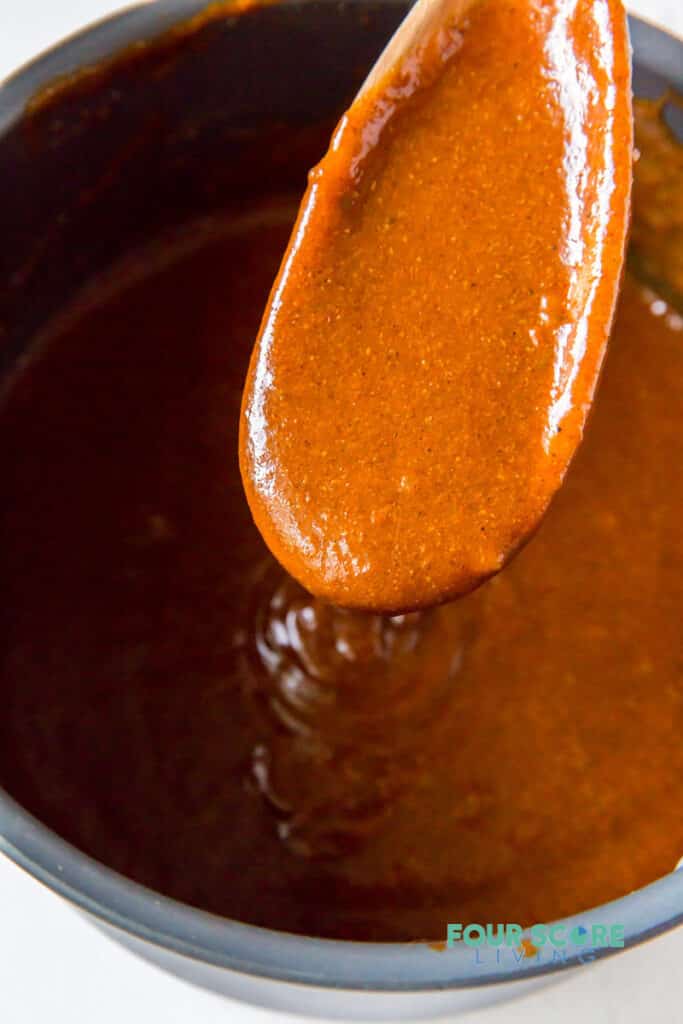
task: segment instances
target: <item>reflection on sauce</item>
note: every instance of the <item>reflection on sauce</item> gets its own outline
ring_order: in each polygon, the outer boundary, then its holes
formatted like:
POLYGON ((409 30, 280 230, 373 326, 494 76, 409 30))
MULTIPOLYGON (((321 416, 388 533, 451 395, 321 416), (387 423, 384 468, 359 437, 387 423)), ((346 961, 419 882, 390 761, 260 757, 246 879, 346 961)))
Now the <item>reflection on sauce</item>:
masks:
POLYGON ((253 355, 245 392, 241 455, 245 489, 257 525, 275 556, 308 590, 339 605, 380 610, 411 610, 462 594, 496 572, 534 529, 564 474, 582 433, 609 331, 622 261, 631 174, 631 118, 626 25, 620 0, 547 0, 486 0, 417 61, 413 58, 353 106, 341 121, 325 159, 314 171, 253 355))
POLYGON ((312 597, 279 568, 270 566, 270 583, 258 588, 257 616, 244 635, 251 656, 248 665, 249 689, 261 709, 263 738, 253 751, 252 772, 256 783, 277 814, 279 835, 296 854, 315 858, 337 856, 364 843, 381 826, 397 800, 421 770, 429 770, 432 756, 424 738, 435 739, 450 705, 470 630, 467 608, 454 606, 390 618, 338 609, 312 597))
POLYGON ((244 500, 236 457, 226 473, 226 451, 236 451, 241 389, 250 345, 295 214, 296 200, 269 196, 236 219, 155 243, 94 286, 89 297, 54 326, 0 409, 2 628, 0 782, 34 814, 93 856, 164 893, 237 919, 309 934, 364 939, 441 939, 447 921, 543 921, 618 897, 672 869, 683 852, 679 798, 683 764, 683 695, 681 482, 683 354, 681 320, 662 299, 627 278, 600 393, 584 445, 535 541, 501 574, 458 604, 390 620, 331 610, 288 578, 266 551, 244 500))

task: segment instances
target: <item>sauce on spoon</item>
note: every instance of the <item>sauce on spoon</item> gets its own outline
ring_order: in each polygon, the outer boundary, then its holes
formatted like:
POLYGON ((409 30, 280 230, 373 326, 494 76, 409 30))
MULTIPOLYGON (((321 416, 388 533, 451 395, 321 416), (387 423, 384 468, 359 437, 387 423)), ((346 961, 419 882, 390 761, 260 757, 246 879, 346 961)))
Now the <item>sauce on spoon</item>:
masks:
POLYGON ((256 525, 279 562, 311 592, 343 606, 395 612, 425 607, 463 594, 497 572, 537 527, 581 439, 602 363, 620 279, 629 207, 632 144, 629 55, 625 15, 620 0, 481 0, 463 15, 459 8, 360 94, 339 125, 326 156, 314 170, 252 354, 243 403, 239 454, 246 493, 256 525))

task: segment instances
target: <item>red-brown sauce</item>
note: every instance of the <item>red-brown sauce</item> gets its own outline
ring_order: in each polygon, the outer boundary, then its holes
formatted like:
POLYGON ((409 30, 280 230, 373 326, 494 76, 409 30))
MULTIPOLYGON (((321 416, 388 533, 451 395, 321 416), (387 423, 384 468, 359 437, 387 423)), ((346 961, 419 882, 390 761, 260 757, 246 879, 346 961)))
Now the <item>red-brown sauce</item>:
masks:
MULTIPOLYGON (((537 921, 580 910, 624 894, 672 869, 683 852, 680 783, 683 772, 683 650, 680 627, 683 583, 681 390, 683 386, 683 330, 675 309, 628 276, 588 437, 536 538, 503 573, 457 604, 394 619, 336 611, 303 591, 273 560, 253 524, 242 490, 236 454, 241 391, 251 344, 295 214, 297 197, 269 195, 232 219, 151 242, 148 251, 130 256, 51 326, 6 395, 0 411, 1 668, 0 782, 31 811, 73 843, 131 877, 189 903, 245 921, 309 934, 361 939, 442 939, 447 921, 537 921)), ((665 140, 650 107, 643 110, 641 149, 651 130, 665 140)), ((657 194, 637 178, 636 201, 650 206, 657 194)))

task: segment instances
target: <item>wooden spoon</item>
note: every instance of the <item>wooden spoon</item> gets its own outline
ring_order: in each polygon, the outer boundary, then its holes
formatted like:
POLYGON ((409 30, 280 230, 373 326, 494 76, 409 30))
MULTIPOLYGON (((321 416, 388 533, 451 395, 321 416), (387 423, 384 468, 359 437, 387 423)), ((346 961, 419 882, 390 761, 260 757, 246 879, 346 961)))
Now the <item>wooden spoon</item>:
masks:
POLYGON ((256 342, 244 394, 240 442, 241 473, 255 522, 275 556, 310 591, 341 605, 395 613, 460 596, 497 572, 537 527, 580 442, 603 360, 622 269, 630 196, 632 139, 629 45, 622 0, 419 0, 397 32, 334 133, 328 153, 314 170, 256 342))

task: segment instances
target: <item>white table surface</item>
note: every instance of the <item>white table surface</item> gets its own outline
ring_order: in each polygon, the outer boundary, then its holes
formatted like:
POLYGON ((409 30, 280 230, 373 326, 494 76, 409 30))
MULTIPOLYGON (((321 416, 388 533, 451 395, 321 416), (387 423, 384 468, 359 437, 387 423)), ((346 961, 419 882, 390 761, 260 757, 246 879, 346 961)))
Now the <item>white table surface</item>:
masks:
MULTIPOLYGON (((247 1007, 196 989, 143 962, 102 935, 69 906, 0 855, 0 1024, 118 1024, 122 1021, 206 1024, 276 1024, 293 1018, 247 1007)), ((683 928, 651 943, 571 976, 568 980, 510 1004, 456 1018, 464 1024, 575 1024, 576 1019, 591 1024, 677 1024, 683 1020, 683 928)), ((54 41, 124 4, 109 0, 0 0, 0 79, 54 41)), ((630 0, 630 10, 683 35, 683 0, 630 0)))

